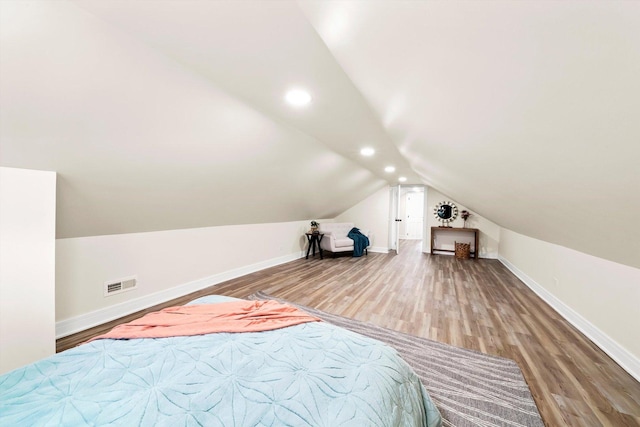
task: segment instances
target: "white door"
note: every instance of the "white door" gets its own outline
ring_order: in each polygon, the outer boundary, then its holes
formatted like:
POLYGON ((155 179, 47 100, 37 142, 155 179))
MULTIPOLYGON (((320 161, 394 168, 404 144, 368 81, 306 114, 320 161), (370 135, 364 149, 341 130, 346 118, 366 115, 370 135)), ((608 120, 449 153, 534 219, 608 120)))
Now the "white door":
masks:
POLYGON ((395 250, 396 254, 399 254, 399 238, 400 240, 399 225, 401 220, 399 216, 400 202, 400 185, 398 185, 390 188, 390 212, 389 216, 390 220, 389 233, 389 242, 391 250, 395 250))
POLYGON ((417 192, 413 191, 405 194, 406 200, 405 234, 407 239, 423 239, 423 228, 424 194, 422 191, 417 192))

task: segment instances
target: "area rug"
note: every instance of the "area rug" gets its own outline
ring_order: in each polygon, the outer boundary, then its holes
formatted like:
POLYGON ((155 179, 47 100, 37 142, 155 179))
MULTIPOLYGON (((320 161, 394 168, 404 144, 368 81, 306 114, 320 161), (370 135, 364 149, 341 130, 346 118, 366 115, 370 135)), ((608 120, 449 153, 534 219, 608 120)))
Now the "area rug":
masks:
POLYGON ((444 426, 457 427, 481 426, 485 427, 504 426, 543 427, 544 425, 521 371, 515 361, 460 348, 380 327, 363 322, 331 314, 269 295, 259 291, 248 298, 255 300, 272 299, 296 306, 330 323, 383 342, 396 349, 400 355, 415 371, 441 413, 444 426))

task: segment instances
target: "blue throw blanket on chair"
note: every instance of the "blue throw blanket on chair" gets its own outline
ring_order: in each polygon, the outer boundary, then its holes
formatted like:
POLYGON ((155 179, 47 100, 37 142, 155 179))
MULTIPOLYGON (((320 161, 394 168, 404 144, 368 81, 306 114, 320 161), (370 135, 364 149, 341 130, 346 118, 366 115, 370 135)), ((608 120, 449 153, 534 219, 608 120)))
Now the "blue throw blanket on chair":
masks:
POLYGON ((362 234, 358 228, 354 227, 349 232, 347 236, 354 241, 354 247, 353 256, 358 257, 362 256, 367 247, 370 243, 368 237, 362 234))

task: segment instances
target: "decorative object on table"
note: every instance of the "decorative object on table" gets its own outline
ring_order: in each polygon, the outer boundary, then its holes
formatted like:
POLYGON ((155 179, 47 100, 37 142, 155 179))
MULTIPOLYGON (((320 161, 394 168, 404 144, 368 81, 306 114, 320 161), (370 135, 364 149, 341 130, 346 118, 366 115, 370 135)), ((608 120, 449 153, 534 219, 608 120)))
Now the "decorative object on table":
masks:
POLYGON ((317 221, 313 220, 312 220, 310 224, 311 226, 310 233, 318 233, 318 230, 319 224, 317 221))
POLYGON ((465 243, 455 242, 455 257, 458 259, 469 259, 470 257, 470 249, 471 245, 469 243, 465 243))
POLYGON ((434 214, 437 219, 442 222, 441 227, 451 227, 449 224, 457 218, 458 214, 458 210, 457 206, 453 203, 449 201, 444 201, 439 203, 438 203, 434 209, 434 214))
POLYGON ((469 217, 473 215, 468 211, 466 210, 462 210, 460 214, 460 215, 464 222, 463 224, 463 228, 466 228, 466 224, 469 217))

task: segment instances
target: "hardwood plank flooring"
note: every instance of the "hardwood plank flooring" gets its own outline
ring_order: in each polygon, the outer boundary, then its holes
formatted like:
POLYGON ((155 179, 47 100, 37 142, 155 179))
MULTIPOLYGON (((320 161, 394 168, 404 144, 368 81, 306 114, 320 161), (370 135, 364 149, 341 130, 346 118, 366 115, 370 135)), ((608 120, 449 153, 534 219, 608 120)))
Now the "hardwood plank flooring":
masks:
POLYGON ((640 384, 522 283, 497 260, 458 260, 451 256, 421 254, 419 241, 402 241, 400 255, 371 253, 362 259, 349 257, 301 259, 232 280, 80 333, 58 340, 58 352, 74 346, 121 323, 166 306, 183 304, 200 296, 211 294, 245 297, 259 290, 305 305, 418 336, 515 360, 521 368, 544 420, 547 426, 640 426, 640 384))

